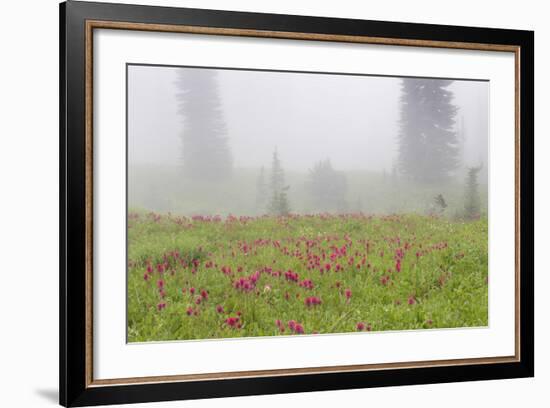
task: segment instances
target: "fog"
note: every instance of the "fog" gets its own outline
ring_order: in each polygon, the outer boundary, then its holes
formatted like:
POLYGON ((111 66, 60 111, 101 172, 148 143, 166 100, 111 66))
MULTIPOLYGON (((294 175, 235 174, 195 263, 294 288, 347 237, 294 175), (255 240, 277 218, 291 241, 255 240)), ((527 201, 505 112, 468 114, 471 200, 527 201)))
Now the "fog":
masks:
POLYGON ((402 124, 402 78, 371 76, 167 67, 130 65, 128 69, 128 143, 129 207, 186 213, 207 212, 255 214, 265 212, 250 205, 251 198, 258 195, 256 184, 262 166, 265 170, 265 177, 269 179, 275 149, 284 171, 292 212, 315 212, 324 208, 302 194, 311 171, 317 163, 328 159, 333 170, 347 176, 346 209, 372 212, 419 211, 428 207, 431 195, 442 192, 455 199, 454 208, 461 208, 466 167, 481 166, 479 195, 486 202, 488 138, 488 82, 455 80, 445 89, 452 94, 451 103, 456 109, 453 128, 461 142, 459 160, 451 176, 446 182, 423 186, 424 194, 415 189, 415 200, 408 200, 396 183, 419 186, 403 174, 395 175, 399 157, 399 136, 402 124), (184 141, 189 132, 206 132, 202 127, 213 121, 213 110, 220 125, 218 133, 225 139, 232 162, 231 180, 209 188, 227 191, 231 190, 230 196, 246 196, 227 206, 207 202, 220 197, 194 194, 195 205, 186 205, 190 197, 182 192, 185 185, 189 191, 190 178, 182 174, 186 147, 184 141), (202 101, 201 91, 212 93, 213 105, 202 101), (190 90, 185 86, 192 83, 201 84, 190 90), (374 197, 373 188, 383 197, 374 197), (395 193, 401 197, 395 202, 395 193))

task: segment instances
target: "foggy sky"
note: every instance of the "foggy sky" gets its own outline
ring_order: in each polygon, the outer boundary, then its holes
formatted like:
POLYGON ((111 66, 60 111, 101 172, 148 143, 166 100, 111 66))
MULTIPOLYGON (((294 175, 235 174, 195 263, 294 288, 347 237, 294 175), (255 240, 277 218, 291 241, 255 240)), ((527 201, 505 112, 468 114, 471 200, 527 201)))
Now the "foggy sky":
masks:
MULTIPOLYGON (((400 78, 224 70, 216 70, 221 102, 228 131, 229 144, 236 167, 270 167, 272 152, 276 146, 285 169, 303 171, 311 168, 318 160, 330 158, 334 168, 341 170, 390 170, 397 156, 397 141, 399 114, 400 78)), ((176 86, 176 71, 180 69, 195 69, 145 66, 130 66, 128 72, 128 151, 130 164, 154 164, 177 165, 181 162, 181 134, 184 128, 183 116, 177 114, 176 86)), ((467 165, 475 165, 487 161, 488 125, 488 82, 474 81, 455 81, 448 89, 454 92, 454 104, 459 107, 456 122, 464 121, 466 138, 465 151, 467 165)))

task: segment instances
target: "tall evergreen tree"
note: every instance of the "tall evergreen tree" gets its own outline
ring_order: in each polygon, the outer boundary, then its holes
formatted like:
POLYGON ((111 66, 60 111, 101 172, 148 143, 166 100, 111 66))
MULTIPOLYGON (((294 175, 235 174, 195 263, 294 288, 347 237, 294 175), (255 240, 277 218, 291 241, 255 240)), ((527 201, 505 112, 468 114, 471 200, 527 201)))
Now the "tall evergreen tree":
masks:
POLYGON ((264 166, 262 166, 256 182, 256 209, 261 212, 265 211, 268 198, 268 188, 265 176, 265 171, 264 166))
POLYGON ((179 69, 176 84, 178 91, 176 97, 179 103, 178 113, 183 117, 184 129, 182 133, 182 155, 184 176, 190 179, 201 182, 206 181, 220 181, 230 177, 232 170, 232 157, 228 144, 227 131, 220 99, 216 71, 205 69, 179 69))
POLYGON ((457 162, 458 160, 458 166, 462 169, 465 164, 465 152, 466 136, 466 132, 464 122, 464 118, 462 115, 459 124, 458 122, 457 131, 458 152, 457 156, 458 156, 457 162))
POLYGON ((398 135, 399 149, 398 162, 400 173, 413 180, 424 182, 435 182, 444 180, 451 176, 458 165, 458 158, 459 152, 456 134, 454 127, 457 108, 452 103, 453 93, 446 88, 452 84, 453 80, 403 78, 401 88, 400 130, 398 135))
POLYGON ((478 175, 482 167, 481 165, 476 167, 469 167, 467 171, 466 181, 465 200, 465 204, 464 208, 466 217, 471 219, 479 216, 481 211, 481 206, 479 194, 479 188, 478 175))
POLYGON ((306 187, 313 205, 317 210, 324 211, 345 211, 347 208, 346 198, 347 186, 346 176, 342 173, 334 170, 329 159, 315 163, 315 166, 309 171, 309 178, 307 182, 306 187))
POLYGON ((286 215, 290 213, 290 208, 287 193, 289 186, 285 186, 285 176, 276 148, 273 153, 270 183, 271 195, 268 207, 269 212, 276 215, 286 215))

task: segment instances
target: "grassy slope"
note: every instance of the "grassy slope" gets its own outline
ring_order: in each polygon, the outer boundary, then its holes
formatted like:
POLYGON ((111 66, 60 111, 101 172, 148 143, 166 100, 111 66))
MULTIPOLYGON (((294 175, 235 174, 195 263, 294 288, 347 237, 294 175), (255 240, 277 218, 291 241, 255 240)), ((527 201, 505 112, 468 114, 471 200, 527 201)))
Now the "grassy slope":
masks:
MULTIPOLYGON (((129 227, 128 332, 130 341, 190 339, 277 335, 282 333, 274 321, 279 318, 285 325, 290 319, 302 323, 306 333, 327 333, 355 331, 358 322, 369 324, 374 331, 475 326, 486 326, 488 321, 487 254, 487 220, 464 223, 413 215, 380 217, 354 216, 263 218, 221 221, 202 221, 166 216, 141 214, 130 215, 129 227), (247 292, 234 288, 234 282, 240 277, 248 277, 258 270, 262 271, 254 289, 247 292), (307 278, 313 281, 314 289, 307 289, 272 273, 289 271, 298 272, 299 282, 307 278), (308 307, 303 303, 308 296, 320 297, 321 305, 308 307), (308 271, 307 241, 311 258, 319 257, 319 265, 308 271), (238 317, 242 328, 232 328, 226 322, 227 317, 238 317), (195 304, 201 290, 208 291, 208 299, 195 304), (401 272, 396 272, 396 257, 402 249, 401 272), (231 267, 231 276, 220 271, 223 266, 231 267), (164 274, 157 271, 159 263, 167 266, 164 274), (164 298, 158 287, 158 280, 163 280, 164 298), (335 260, 330 259, 336 247, 340 249, 335 260), (149 263, 154 271, 144 278, 149 263), (347 299, 344 292, 351 288, 351 299, 347 299), (218 304, 224 308, 223 314, 215 310, 218 304), (186 315, 188 307, 198 314, 186 315), (165 308, 159 311, 157 305, 165 303, 165 308), (190 294, 190 287, 196 288, 195 295, 190 294), (337 263, 344 270, 335 272, 337 263), (330 264, 331 270, 325 271, 325 264, 330 264)), ((287 326, 283 335, 291 334, 287 326)))

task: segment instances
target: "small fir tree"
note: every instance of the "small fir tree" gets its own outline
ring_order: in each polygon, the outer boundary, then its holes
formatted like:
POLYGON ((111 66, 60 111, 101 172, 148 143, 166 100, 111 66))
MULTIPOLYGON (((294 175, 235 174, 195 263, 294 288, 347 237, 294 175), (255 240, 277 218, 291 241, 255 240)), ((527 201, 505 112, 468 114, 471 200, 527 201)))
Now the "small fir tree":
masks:
POLYGON ((481 165, 476 167, 469 167, 467 171, 466 181, 465 198, 465 204, 464 209, 466 218, 471 219, 476 218, 480 216, 480 211, 481 207, 479 193, 479 188, 478 175, 482 167, 481 165))
POLYGON ((347 186, 346 176, 342 173, 334 170, 329 159, 317 163, 309 173, 309 178, 306 185, 306 188, 314 207, 322 211, 345 211, 347 208, 346 198, 347 186))
POLYGON ((285 186, 285 176, 276 148, 273 154, 272 163, 270 183, 271 195, 268 207, 269 212, 275 215, 288 215, 290 212, 290 207, 287 192, 289 190, 289 186, 285 186))

